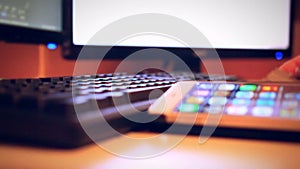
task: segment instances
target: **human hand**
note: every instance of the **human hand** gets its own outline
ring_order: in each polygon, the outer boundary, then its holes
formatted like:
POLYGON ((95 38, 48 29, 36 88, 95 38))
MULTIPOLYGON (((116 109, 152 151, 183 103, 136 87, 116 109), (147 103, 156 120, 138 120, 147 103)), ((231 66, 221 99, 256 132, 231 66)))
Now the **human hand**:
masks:
POLYGON ((286 62, 282 65, 279 68, 279 70, 289 73, 289 74, 297 79, 300 79, 300 55, 296 57, 295 57, 292 59, 286 62))

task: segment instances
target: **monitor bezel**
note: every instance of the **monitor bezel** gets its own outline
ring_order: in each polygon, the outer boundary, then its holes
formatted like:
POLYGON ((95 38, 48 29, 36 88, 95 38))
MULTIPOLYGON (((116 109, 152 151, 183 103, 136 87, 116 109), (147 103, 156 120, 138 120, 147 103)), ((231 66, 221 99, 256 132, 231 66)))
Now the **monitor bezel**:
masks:
MULTIPOLYGON (((290 58, 292 54, 293 40, 294 20, 295 6, 295 0, 291 0, 290 22, 289 45, 288 49, 258 49, 231 49, 217 48, 216 50, 220 58, 274 58, 279 60, 281 59, 290 58), (281 52, 284 56, 281 58, 276 58, 276 53, 281 52)), ((192 56, 187 58, 193 58, 198 57, 194 51, 200 50, 204 50, 208 53, 210 53, 211 49, 196 48, 192 49, 184 48, 162 47, 148 47, 126 46, 113 46, 115 47, 107 46, 85 46, 85 48, 89 50, 92 55, 84 57, 86 59, 97 59, 97 51, 104 49, 111 48, 108 55, 105 56, 105 58, 110 59, 124 59, 129 55, 137 51, 144 49, 153 48, 157 48, 167 50, 177 55, 182 58, 186 58, 188 56, 192 56)), ((73 31, 72 24, 73 20, 72 15, 72 0, 65 0, 64 3, 64 26, 63 24, 64 30, 64 42, 62 47, 63 49, 63 57, 67 59, 77 59, 79 54, 83 47, 82 45, 75 45, 71 42, 73 42, 72 29, 73 31)), ((204 58, 209 59, 209 56, 204 58)))

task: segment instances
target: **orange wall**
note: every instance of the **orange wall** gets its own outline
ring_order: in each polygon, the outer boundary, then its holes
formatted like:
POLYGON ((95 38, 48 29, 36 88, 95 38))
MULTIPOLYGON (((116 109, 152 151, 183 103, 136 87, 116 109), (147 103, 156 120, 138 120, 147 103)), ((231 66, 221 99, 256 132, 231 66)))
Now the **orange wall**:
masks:
MULTIPOLYGON (((285 60, 281 61, 277 61, 274 59, 255 59, 247 58, 239 59, 231 58, 229 59, 222 59, 222 63, 226 74, 235 74, 241 77, 248 79, 258 79, 262 78, 269 72, 275 68, 281 65, 285 60)), ((296 8, 296 12, 294 28, 293 45, 293 57, 300 54, 300 2, 298 1, 297 0, 296 8)), ((205 64, 209 66, 214 65, 216 62, 212 60, 206 60, 205 64)), ((202 71, 206 72, 205 67, 206 66, 202 65, 203 69, 202 71)))
POLYGON ((0 78, 19 77, 35 77, 39 75, 39 53, 38 46, 36 45, 30 45, 12 44, 8 44, 1 42, 0 43, 0 74, 0 78))
MULTIPOLYGON (((38 77, 49 76, 72 75, 75 61, 65 60, 61 58, 61 49, 59 48, 54 51, 47 50, 45 46, 41 45, 12 44, 8 44, 0 41, 0 78, 38 77)), ((253 79, 263 78, 268 72, 282 64, 285 61, 277 61, 271 58, 267 59, 257 59, 245 58, 241 59, 233 58, 222 59, 222 63, 226 74, 235 74, 241 77, 253 79)), ((294 51, 293 57, 300 53, 300 2, 297 6, 296 18, 294 36, 294 51)), ((101 72, 105 73, 114 71, 114 68, 118 65, 119 61, 102 61, 101 72)), ((95 61, 89 60, 91 61, 80 61, 81 64, 90 65, 94 65, 95 61)), ((206 66, 214 65, 215 61, 211 60, 205 62, 206 66)), ((94 73, 87 70, 83 73, 94 73)), ((204 66, 202 66, 202 71, 206 71, 204 66)))

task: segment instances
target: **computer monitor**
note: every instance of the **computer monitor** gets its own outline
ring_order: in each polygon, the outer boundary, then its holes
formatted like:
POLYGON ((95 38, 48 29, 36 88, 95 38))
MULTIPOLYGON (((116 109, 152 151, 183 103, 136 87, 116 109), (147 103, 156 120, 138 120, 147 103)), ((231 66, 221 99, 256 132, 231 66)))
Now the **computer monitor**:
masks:
POLYGON ((45 44, 52 43, 61 43, 63 39, 62 33, 63 29, 62 23, 63 13, 63 4, 62 0, 0 0, 0 41, 26 43, 41 43, 45 44))
MULTIPOLYGON (((67 0, 66 3, 68 7, 65 16, 65 26, 66 40, 64 44, 64 58, 76 59, 80 51, 84 45, 92 49, 97 48, 113 46, 114 44, 95 43, 86 45, 91 37, 106 26, 122 18, 134 15, 146 13, 153 13, 173 16, 181 19, 192 25, 206 36, 212 46, 218 53, 220 57, 272 57, 279 60, 290 56, 292 48, 292 14, 293 0, 199 0, 153 0, 149 1, 131 0, 67 0)), ((180 55, 185 58, 195 54, 190 49, 206 49, 206 46, 191 46, 189 49, 173 43, 164 40, 160 41, 155 39, 149 43, 149 39, 143 39, 146 37, 141 37, 142 39, 129 41, 114 46, 110 51, 108 58, 121 58, 141 49, 150 48, 160 48, 168 50, 180 55)), ((97 53, 87 56, 93 58, 97 57, 97 53)), ((147 22, 146 20, 139 24, 143 24, 147 22)))

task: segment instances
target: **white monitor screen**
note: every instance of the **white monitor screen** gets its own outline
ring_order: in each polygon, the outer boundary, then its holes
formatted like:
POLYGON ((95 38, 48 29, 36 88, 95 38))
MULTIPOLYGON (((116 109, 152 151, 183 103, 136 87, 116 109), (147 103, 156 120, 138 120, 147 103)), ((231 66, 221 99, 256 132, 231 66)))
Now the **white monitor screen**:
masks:
MULTIPOLYGON (((147 13, 165 14, 179 18, 187 22, 195 27, 206 36, 213 48, 224 49, 286 49, 289 47, 291 5, 291 0, 153 0, 149 1, 135 0, 73 0, 73 43, 76 45, 84 45, 100 30, 111 23, 128 16, 147 13)), ((136 37, 123 41, 118 45, 123 46, 154 47, 183 47, 181 44, 171 39, 164 37, 146 35, 136 37)), ((115 45, 102 42, 102 44, 94 43, 88 45, 115 45)), ((201 46, 190 46, 194 48, 201 48, 201 46)))

